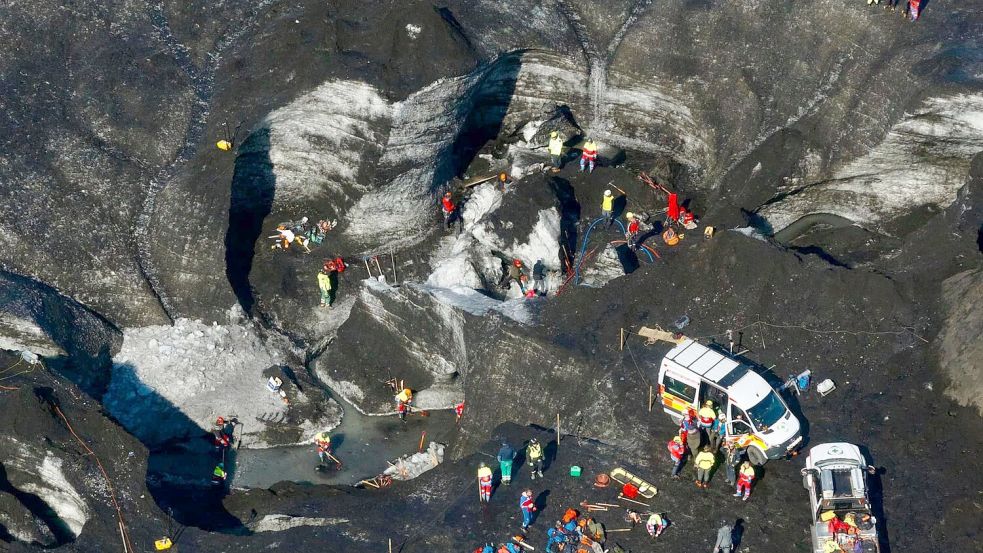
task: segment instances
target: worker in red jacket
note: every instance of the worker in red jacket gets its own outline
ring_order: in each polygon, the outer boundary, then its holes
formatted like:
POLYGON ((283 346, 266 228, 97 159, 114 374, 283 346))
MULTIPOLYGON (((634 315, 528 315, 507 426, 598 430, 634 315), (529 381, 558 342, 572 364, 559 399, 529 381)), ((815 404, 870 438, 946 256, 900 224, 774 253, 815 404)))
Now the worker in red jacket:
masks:
POLYGON ((585 169, 585 167, 589 168, 589 172, 592 173, 594 169, 597 158, 597 148, 596 144, 589 136, 582 147, 582 153, 580 163, 580 169, 582 173, 585 169))
POLYGON ((456 208, 456 207, 452 200, 452 194, 449 190, 443 196, 441 200, 441 207, 444 223, 444 228, 446 229, 450 228, 456 208))
POLYGON ((533 498, 533 494, 530 489, 526 489, 522 493, 519 500, 519 506, 523 517, 522 530, 524 533, 533 521, 533 513, 537 510, 533 498))
POLYGON ((626 216, 628 223, 626 234, 626 240, 630 250, 635 251, 637 247, 637 241, 639 236, 640 224, 638 217, 633 212, 627 212, 626 216))
POLYGON ((674 464, 671 474, 673 478, 678 478, 684 463, 684 460, 686 452, 686 446, 680 436, 676 436, 668 442, 668 449, 672 460, 674 464))

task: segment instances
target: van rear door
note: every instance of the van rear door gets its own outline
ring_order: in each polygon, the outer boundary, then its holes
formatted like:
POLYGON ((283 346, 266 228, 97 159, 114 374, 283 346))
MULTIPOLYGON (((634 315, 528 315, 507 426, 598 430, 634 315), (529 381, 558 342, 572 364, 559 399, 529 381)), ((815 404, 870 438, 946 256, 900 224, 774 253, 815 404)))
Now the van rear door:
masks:
POLYGON ((680 416, 690 408, 695 406, 700 385, 699 379, 670 368, 663 373, 660 383, 660 389, 664 412, 674 416, 680 416))

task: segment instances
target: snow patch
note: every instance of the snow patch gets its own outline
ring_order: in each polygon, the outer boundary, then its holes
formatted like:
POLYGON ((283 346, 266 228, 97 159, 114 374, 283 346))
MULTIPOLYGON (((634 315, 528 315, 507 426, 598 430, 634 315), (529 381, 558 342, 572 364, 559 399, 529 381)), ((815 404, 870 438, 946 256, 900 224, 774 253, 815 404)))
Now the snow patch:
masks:
POLYGON ((282 514, 272 514, 265 516, 250 526, 251 530, 255 532, 274 532, 287 530, 293 528, 305 526, 311 526, 318 527, 331 526, 350 523, 349 519, 340 518, 302 517, 293 516, 282 514))
POLYGON ((405 26, 405 28, 408 37, 412 40, 414 40, 418 37, 422 30, 422 26, 410 23, 405 26))
POLYGON ((39 478, 42 483, 28 483, 23 485, 22 489, 39 497, 49 506, 68 527, 74 536, 78 536, 91 514, 88 506, 81 496, 66 478, 62 470, 63 460, 48 452, 34 472, 39 478))

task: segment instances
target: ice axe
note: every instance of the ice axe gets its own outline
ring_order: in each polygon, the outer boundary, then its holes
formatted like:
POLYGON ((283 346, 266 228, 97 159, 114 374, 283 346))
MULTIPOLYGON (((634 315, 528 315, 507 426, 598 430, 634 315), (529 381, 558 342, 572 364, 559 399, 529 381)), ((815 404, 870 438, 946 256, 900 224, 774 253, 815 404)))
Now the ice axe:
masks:
POLYGON ((337 464, 339 470, 341 469, 342 465, 341 461, 339 460, 334 456, 330 453, 326 453, 327 456, 337 464))
POLYGON ((520 535, 516 535, 512 537, 512 541, 518 545, 526 549, 531 551, 535 551, 535 547, 527 543, 524 537, 520 535))

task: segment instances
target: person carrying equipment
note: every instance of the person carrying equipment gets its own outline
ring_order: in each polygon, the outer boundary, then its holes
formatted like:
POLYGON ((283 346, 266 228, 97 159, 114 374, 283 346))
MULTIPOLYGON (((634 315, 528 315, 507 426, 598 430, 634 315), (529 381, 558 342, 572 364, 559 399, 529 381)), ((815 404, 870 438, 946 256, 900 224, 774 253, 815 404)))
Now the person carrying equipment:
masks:
POLYGON ((544 453, 542 447, 537 438, 532 438, 527 447, 526 456, 528 464, 531 470, 531 477, 534 481, 537 476, 543 478, 544 453))
POLYGON ((548 144, 548 152, 550 156, 551 163, 553 167, 551 172, 555 173, 559 172, 562 166, 562 157, 564 146, 564 142, 560 137, 558 131, 552 131, 550 134, 550 138, 548 144))
POLYGON ((407 411, 412 401, 413 396, 412 391, 408 388, 404 388, 401 392, 394 397, 397 404, 397 413, 401 421, 405 421, 407 411))
POLYGON ((321 432, 315 436, 315 442, 319 459, 322 463, 326 463, 331 456, 331 443, 329 434, 326 432, 321 432))
POLYGON ((493 472, 483 461, 479 466, 477 474, 479 491, 479 500, 486 503, 490 501, 492 490, 492 486, 493 472))
POLYGON ((635 251, 637 248, 637 240, 639 235, 640 223, 635 214, 631 212, 626 212, 626 218, 629 222, 625 236, 628 246, 631 251, 635 251))
POLYGON ((696 481, 696 486, 705 489, 709 488, 709 483, 710 475, 715 464, 715 456, 710 450, 708 445, 698 454, 694 460, 697 472, 696 481))
POLYGON ((582 148, 582 153, 580 161, 580 170, 582 173, 585 169, 585 166, 589 168, 589 173, 593 172, 598 155, 596 143, 588 136, 582 148))
POLYGON ((452 193, 448 190, 443 196, 441 200, 441 208, 443 216, 444 228, 446 230, 450 228, 453 221, 454 215, 456 210, 456 206, 452 200, 452 193))
POLYGON ((661 534, 669 524, 667 519, 659 513, 652 513, 649 517, 646 523, 646 529, 651 537, 655 538, 661 535, 661 534))
POLYGON ((751 463, 746 460, 741 465, 737 478, 736 490, 734 497, 740 497, 743 489, 743 501, 748 501, 751 492, 752 484, 756 477, 755 470, 751 463))
POLYGON ((501 479, 502 483, 509 486, 511 482, 511 472, 514 460, 516 456, 516 452, 508 442, 504 441, 503 442, 497 456, 500 465, 501 479))
POLYGON ((331 307, 334 301, 333 286, 331 280, 331 274, 322 268, 322 270, 318 272, 317 278, 320 300, 319 307, 331 307))
POLYGON ((674 464, 671 474, 672 478, 678 478, 684 464, 684 459, 687 451, 682 439, 680 436, 676 436, 668 442, 668 449, 672 460, 674 464))

